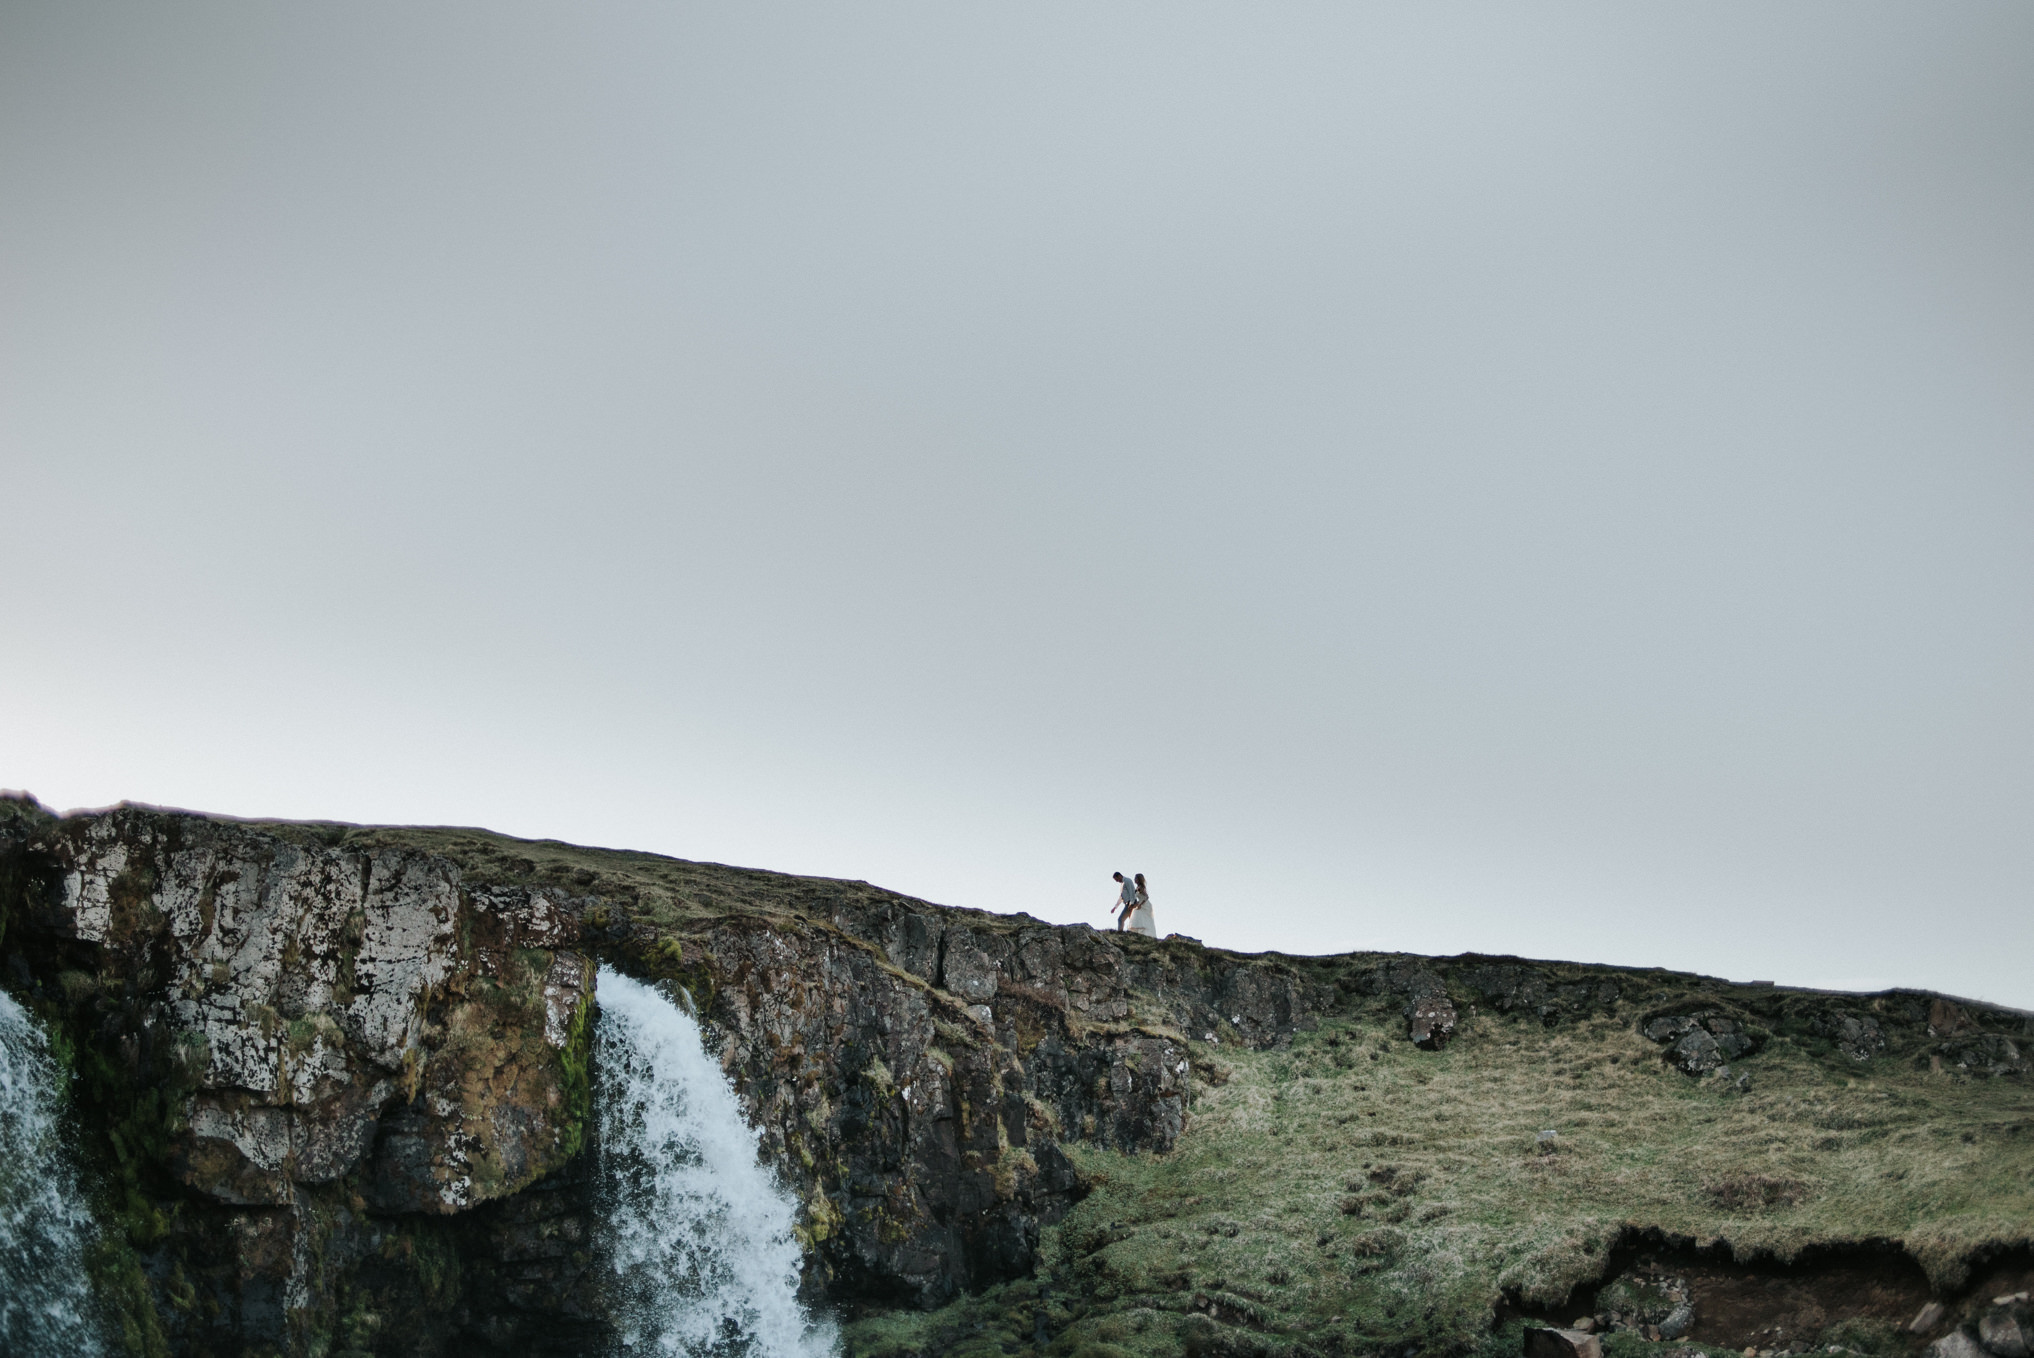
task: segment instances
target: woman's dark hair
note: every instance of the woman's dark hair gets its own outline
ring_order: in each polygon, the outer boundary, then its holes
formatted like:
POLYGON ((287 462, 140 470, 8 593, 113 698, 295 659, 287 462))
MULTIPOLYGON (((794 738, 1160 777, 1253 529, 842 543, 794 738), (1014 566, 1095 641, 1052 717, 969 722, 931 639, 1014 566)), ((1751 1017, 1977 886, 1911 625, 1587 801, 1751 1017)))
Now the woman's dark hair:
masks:
POLYGON ((1141 888, 1145 886, 1145 876, 1142 872, 1134 874, 1135 884, 1141 888))

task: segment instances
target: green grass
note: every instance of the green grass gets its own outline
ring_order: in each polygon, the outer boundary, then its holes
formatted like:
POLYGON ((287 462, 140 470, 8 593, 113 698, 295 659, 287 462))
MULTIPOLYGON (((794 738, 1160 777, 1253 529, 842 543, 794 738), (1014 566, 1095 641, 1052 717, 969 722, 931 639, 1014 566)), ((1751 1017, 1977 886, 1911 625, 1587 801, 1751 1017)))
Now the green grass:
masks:
MULTIPOLYGON (((1785 1262, 1808 1246, 1899 1238, 1942 1286, 1957 1286, 1970 1259, 1990 1246, 2027 1239, 2034 1211, 2034 1100, 2017 1080, 1963 1082, 1884 1058, 1860 1070, 1780 1041, 1738 1068, 1755 1073, 1751 1093, 1671 1070, 1622 1014, 1553 1028, 1485 1016, 1471 1022, 1442 1053, 1415 1051, 1382 1013, 1298 1034, 1289 1050, 1252 1053, 1223 1048, 1208 1072, 1227 1082, 1199 1088, 1190 1129, 1173 1155, 1128 1156, 1068 1146, 1096 1190, 1048 1236, 1043 1280, 1053 1354, 1334 1351, 1517 1352, 1515 1326, 1493 1332, 1500 1299, 1558 1308, 1578 1283, 1597 1279, 1622 1231, 1653 1229, 1785 1262)), ((1037 1288, 1027 1283, 928 1314, 869 1317, 847 1328, 857 1358, 921 1352, 1029 1352, 1037 1288)))

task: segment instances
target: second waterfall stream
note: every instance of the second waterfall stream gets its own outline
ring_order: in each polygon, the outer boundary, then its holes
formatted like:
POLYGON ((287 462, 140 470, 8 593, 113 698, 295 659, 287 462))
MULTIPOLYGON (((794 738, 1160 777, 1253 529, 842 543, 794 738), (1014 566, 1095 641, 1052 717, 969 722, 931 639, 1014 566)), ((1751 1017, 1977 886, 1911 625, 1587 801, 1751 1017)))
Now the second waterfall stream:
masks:
POLYGON ((604 967, 599 971, 595 1106, 597 1111, 602 1246, 614 1274, 618 1334, 624 1353, 681 1355, 688 1358, 824 1358, 838 1347, 832 1325, 811 1317, 796 1299, 802 1255, 793 1233, 796 1203, 758 1154, 758 1138, 719 1064, 706 1052, 698 1023, 658 990, 604 967))
POLYGON ((0 1355, 52 1355, 56 1358, 94 1358, 103 1352, 96 1311, 86 1278, 85 1262, 95 1231, 70 1154, 60 1113, 64 1075, 41 1029, 11 996, 0 989, 0 1355))

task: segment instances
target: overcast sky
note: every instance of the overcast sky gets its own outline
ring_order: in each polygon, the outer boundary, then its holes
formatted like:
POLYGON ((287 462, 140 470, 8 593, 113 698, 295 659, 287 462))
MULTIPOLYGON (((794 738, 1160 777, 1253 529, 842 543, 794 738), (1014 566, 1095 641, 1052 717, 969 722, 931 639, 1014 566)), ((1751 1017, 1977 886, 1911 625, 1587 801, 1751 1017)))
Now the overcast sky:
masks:
POLYGON ((1828 985, 1916 984, 2034 1007, 2034 12, 2011 4, 1395 5, 117 5, 0 6, 0 780, 66 808, 133 799, 243 815, 450 823, 871 881, 943 902, 1105 924, 1116 868, 1149 874, 1160 926, 1240 949, 1512 952, 1828 985))

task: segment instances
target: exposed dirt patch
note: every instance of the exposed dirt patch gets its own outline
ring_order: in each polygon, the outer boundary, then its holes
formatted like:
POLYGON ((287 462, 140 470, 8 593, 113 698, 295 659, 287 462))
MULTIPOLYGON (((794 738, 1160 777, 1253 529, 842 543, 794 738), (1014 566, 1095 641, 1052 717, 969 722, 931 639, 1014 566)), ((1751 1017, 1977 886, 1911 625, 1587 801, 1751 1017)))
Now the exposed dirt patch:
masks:
MULTIPOLYGON (((1726 1245, 1705 1250, 1649 1232, 1619 1243, 1610 1253, 1602 1282, 1578 1290, 1565 1307, 1536 1314, 1532 1308, 1507 1307, 1498 1320, 1520 1313, 1563 1326, 1583 1316, 1594 1317, 1602 1329, 1738 1349, 1805 1351, 1826 1343, 1832 1326, 1865 1324, 1884 1334, 1900 1332, 1932 1297, 1926 1273, 1897 1243, 1885 1242, 1811 1252, 1792 1263, 1735 1261, 1726 1245)), ((2013 1290, 2014 1261, 2000 1261, 1970 1293, 2013 1290)))
POLYGON ((1832 1258, 1784 1270, 1705 1262, 1677 1262, 1673 1264, 1688 1280, 1695 1316, 1690 1338, 1701 1343, 1768 1349, 1818 1342, 1830 1327, 1845 1321, 1879 1321, 1893 1327, 1905 1326, 1930 1298, 1926 1274, 1909 1256, 1887 1252, 1873 1256, 1832 1258))
POLYGON ((2001 1293, 2034 1289, 2034 1248, 2021 1248, 2001 1257, 1983 1262, 1972 1272, 1977 1281, 1972 1290, 1983 1293, 2001 1293))
POLYGON ((1969 1308, 1980 1308, 1995 1298, 2019 1292, 2034 1293, 2034 1248, 2021 1248, 1979 1263, 1971 1270, 1972 1282, 1967 1292, 1969 1308))

